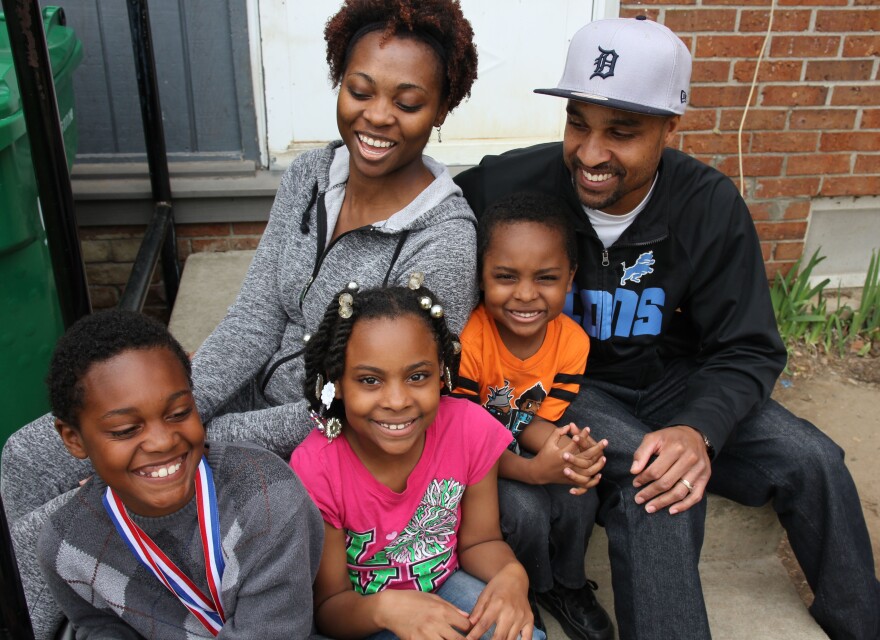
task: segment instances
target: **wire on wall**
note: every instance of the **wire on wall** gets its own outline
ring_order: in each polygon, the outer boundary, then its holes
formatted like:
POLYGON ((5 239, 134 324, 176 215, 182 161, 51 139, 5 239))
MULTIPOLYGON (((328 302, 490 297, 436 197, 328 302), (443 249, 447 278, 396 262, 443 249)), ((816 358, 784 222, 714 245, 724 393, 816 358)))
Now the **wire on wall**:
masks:
POLYGON ((776 0, 771 0, 767 30, 756 63, 754 73, 747 101, 742 116, 738 131, 738 160, 739 166, 740 188, 741 195, 745 196, 745 189, 743 165, 742 134, 744 126, 752 100, 757 82, 758 75, 763 56, 770 38, 772 29, 776 0))

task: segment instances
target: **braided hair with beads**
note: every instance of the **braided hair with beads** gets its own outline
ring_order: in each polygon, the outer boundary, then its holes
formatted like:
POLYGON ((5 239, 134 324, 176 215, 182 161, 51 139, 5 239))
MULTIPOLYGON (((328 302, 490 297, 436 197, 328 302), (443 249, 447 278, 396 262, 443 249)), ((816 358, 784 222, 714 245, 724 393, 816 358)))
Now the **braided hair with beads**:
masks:
MULTIPOLYGON (((427 287, 421 286, 415 289, 399 286, 378 288, 359 291, 356 283, 350 283, 348 287, 340 291, 328 306, 319 327, 310 337, 304 353, 304 395, 312 410, 318 412, 321 406, 320 389, 316 389, 319 376, 326 381, 336 381, 342 377, 345 367, 346 347, 354 326, 358 321, 368 319, 392 319, 407 315, 411 315, 422 320, 434 336, 441 362, 445 370, 445 384, 440 394, 446 394, 455 387, 460 359, 460 346, 455 335, 448 328, 439 300, 427 287)), ((342 418, 344 414, 342 403, 334 400, 324 414, 329 418, 342 418)))

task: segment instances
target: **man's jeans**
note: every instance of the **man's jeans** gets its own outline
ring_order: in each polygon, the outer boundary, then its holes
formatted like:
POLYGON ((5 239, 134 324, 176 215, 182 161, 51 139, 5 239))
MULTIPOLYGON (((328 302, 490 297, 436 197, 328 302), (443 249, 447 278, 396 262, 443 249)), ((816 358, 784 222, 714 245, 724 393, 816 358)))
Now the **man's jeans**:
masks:
MULTIPOLYGON (((474 607, 479 596, 487 584, 461 570, 457 570, 434 593, 463 611, 470 612, 474 607)), ((384 630, 370 636, 366 640, 393 640, 398 637, 390 631, 384 630)), ((534 629, 532 640, 546 640, 546 635, 538 629, 534 629)), ((481 640, 490 640, 494 631, 494 626, 482 636, 481 640)))
MULTIPOLYGON (((809 611, 831 638, 874 640, 880 637, 880 586, 874 574, 873 554, 857 491, 843 460, 843 451, 811 423, 801 420, 771 400, 738 425, 713 462, 708 490, 751 507, 772 503, 816 598, 809 611)), ((574 421, 579 426, 590 426, 592 437, 609 439, 602 482, 607 495, 598 513, 608 535, 615 605, 621 639, 710 638, 698 569, 704 531, 705 499, 684 513, 670 516, 666 509, 651 515, 635 502, 630 469, 633 453, 646 433, 664 427, 684 401, 686 379, 695 366, 683 360, 668 365, 663 379, 639 392, 592 379, 583 387, 561 422, 574 421)))

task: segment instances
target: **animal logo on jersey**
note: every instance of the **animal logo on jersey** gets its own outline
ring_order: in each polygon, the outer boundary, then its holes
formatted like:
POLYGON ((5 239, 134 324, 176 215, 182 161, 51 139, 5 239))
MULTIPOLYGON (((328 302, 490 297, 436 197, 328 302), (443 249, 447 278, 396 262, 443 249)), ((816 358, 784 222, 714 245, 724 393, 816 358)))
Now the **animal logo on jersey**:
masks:
POLYGON ((620 285, 624 286, 628 280, 635 283, 640 283, 642 277, 654 272, 651 266, 655 263, 653 256, 653 251, 649 251, 641 254, 632 266, 627 267, 625 262, 621 263, 623 270, 623 274, 620 281, 620 285))
POLYGON ((595 67, 590 79, 597 76, 603 79, 614 76, 616 63, 619 57, 615 50, 606 50, 601 47, 597 47, 600 53, 598 57, 594 60, 595 67))

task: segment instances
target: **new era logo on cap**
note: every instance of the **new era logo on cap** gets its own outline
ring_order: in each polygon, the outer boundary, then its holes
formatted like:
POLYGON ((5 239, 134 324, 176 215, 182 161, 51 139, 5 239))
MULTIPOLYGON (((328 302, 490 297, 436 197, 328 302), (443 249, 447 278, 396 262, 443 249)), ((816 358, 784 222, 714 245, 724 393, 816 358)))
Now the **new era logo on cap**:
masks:
POLYGON ((570 44, 563 76, 556 88, 534 90, 538 93, 558 96, 624 110, 652 115, 679 115, 685 113, 691 72, 691 56, 686 46, 674 33, 664 26, 641 17, 634 19, 612 19, 596 21, 585 26, 574 35, 570 44))

